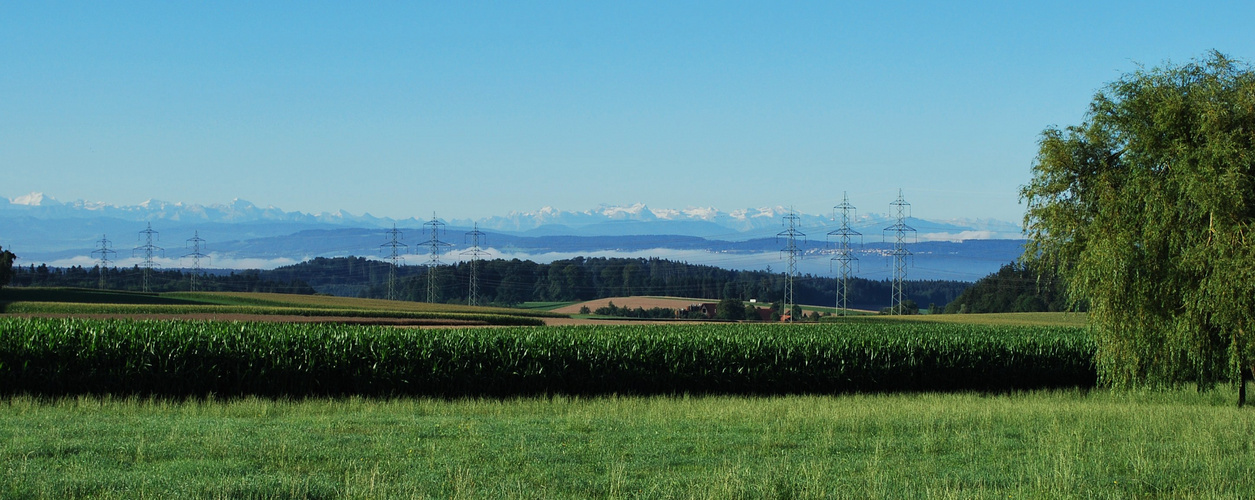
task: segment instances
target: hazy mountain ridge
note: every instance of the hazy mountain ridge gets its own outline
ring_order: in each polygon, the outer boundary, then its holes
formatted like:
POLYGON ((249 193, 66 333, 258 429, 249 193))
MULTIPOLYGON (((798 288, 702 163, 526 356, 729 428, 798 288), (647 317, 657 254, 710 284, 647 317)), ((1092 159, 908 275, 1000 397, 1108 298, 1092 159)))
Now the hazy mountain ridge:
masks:
MULTIPOLYGON (((149 200, 138 205, 121 207, 84 201, 63 203, 37 192, 12 199, 0 198, 0 244, 20 255, 19 265, 44 262, 59 266, 76 265, 93 266, 97 261, 92 253, 105 235, 116 252, 113 265, 135 265, 134 248, 142 244, 137 233, 149 225, 161 234, 155 244, 163 248, 157 265, 165 267, 182 267, 181 256, 191 253, 186 241, 195 234, 207 241, 201 251, 212 256, 209 266, 229 268, 271 268, 313 258, 356 255, 380 259, 386 238, 383 229, 396 225, 403 233, 408 265, 426 264, 428 258, 423 220, 413 219, 398 220, 340 212, 315 215, 259 206, 243 200, 207 206, 149 200)), ((775 206, 726 212, 711 208, 657 210, 638 204, 624 207, 606 205, 580 212, 550 208, 476 220, 451 218, 441 239, 453 245, 441 256, 445 263, 458 260, 466 245, 461 235, 476 225, 488 234, 482 242, 494 257, 547 261, 577 256, 658 257, 737 269, 779 268, 781 218, 789 209, 775 206)), ((917 230, 912 248, 919 266, 915 278, 978 279, 1019 256, 1023 244, 1018 226, 997 220, 963 220, 935 221, 912 218, 906 222, 917 230)), ((885 257, 892 236, 883 230, 895 221, 879 214, 861 214, 852 227, 864 235, 854 241, 863 265, 862 277, 881 278, 889 273, 885 257)), ((803 272, 829 274, 829 232, 838 227, 828 216, 800 214, 799 231, 807 235, 798 245, 804 252, 803 272)))
POLYGON ((244 223, 264 221, 277 222, 313 223, 340 225, 351 224, 386 225, 393 223, 393 219, 381 219, 366 213, 360 216, 342 210, 332 213, 309 214, 302 212, 289 212, 273 206, 262 208, 246 200, 234 199, 230 203, 209 205, 174 203, 153 199, 147 200, 136 205, 118 205, 80 200, 65 203, 42 193, 36 192, 14 198, 0 198, 0 211, 24 215, 39 219, 83 218, 113 218, 132 221, 154 221, 163 220, 185 222, 244 223))
MULTIPOLYGON (((601 205, 595 209, 576 211, 544 207, 538 210, 477 219, 447 218, 446 223, 469 227, 477 223, 481 229, 533 235, 629 235, 662 234, 690 235, 735 240, 769 237, 784 229, 781 218, 790 211, 782 206, 738 209, 725 212, 711 207, 655 210, 641 203, 628 206, 601 205)), ((386 228, 394 224, 420 226, 425 218, 392 219, 369 214, 355 215, 343 210, 316 214, 289 212, 273 206, 260 207, 248 201, 236 199, 229 203, 208 205, 173 203, 151 199, 136 205, 122 206, 87 201, 61 202, 41 192, 10 198, 0 198, 0 211, 7 216, 24 216, 42 220, 86 218, 108 218, 132 222, 219 223, 242 224, 264 222, 386 228)), ((934 220, 910 218, 908 224, 917 229, 917 237, 922 240, 999 239, 1022 237, 1019 226, 1013 223, 989 219, 964 219, 934 220)), ((858 216, 852 226, 867 236, 872 236, 895 221, 885 214, 869 213, 858 216)), ((831 216, 798 212, 800 227, 823 233, 838 228, 831 216)), ((811 234, 816 239, 824 234, 811 234)))

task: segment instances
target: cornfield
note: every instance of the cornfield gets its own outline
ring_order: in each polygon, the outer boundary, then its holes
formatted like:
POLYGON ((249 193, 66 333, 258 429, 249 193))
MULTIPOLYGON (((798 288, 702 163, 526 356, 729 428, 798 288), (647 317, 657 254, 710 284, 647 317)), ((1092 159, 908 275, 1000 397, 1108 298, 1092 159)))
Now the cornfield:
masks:
POLYGON ((442 397, 565 394, 776 394, 914 391, 997 391, 1094 385, 1093 345, 1082 328, 1018 327, 917 323, 857 323, 845 325, 705 324, 484 328, 425 330, 322 324, 0 318, 0 392, 13 395, 122 394, 166 396, 382 396, 421 395, 442 397))

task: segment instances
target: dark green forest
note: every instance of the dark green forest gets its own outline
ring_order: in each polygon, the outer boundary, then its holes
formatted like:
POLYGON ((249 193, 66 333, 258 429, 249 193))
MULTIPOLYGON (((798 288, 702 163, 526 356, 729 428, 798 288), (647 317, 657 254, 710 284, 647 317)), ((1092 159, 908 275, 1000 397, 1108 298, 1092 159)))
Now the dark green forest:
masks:
MULTIPOLYGON (((783 274, 764 271, 741 271, 660 259, 588 258, 577 257, 544 264, 520 260, 484 260, 477 263, 480 304, 510 305, 532 301, 573 301, 620 296, 674 296, 716 299, 731 298, 771 302, 783 299, 785 283, 783 274)), ((321 258, 264 272, 263 278, 283 282, 301 280, 323 293, 371 298, 386 298, 388 287, 389 263, 359 257, 321 258)), ((465 303, 469 290, 471 263, 464 262, 436 268, 434 272, 437 294, 433 302, 465 303)), ((908 281, 907 296, 918 304, 934 304, 941 307, 958 297, 972 283, 957 281, 908 281)), ((850 299, 851 307, 877 309, 888 305, 892 282, 852 278, 850 299)), ((799 303, 824 306, 835 304, 835 279, 804 275, 795 279, 795 294, 799 303)), ((401 266, 396 269, 395 285, 398 300, 427 301, 428 279, 426 266, 401 266)))
MULTIPOLYGON (((582 301, 608 297, 645 295, 748 300, 770 303, 783 300, 785 280, 781 273, 762 271, 741 271, 660 259, 574 258, 543 264, 520 260, 485 260, 477 263, 480 304, 508 306, 528 302, 582 301)), ((1012 262, 974 284, 960 281, 930 280, 906 282, 907 300, 937 312, 963 313, 1061 311, 1067 307, 1062 281, 1049 272, 1044 274, 1012 262)), ((358 257, 320 258, 271 270, 250 270, 196 275, 196 290, 311 294, 315 293, 366 298, 387 298, 390 263, 358 257)), ((13 267, 11 286, 34 286, 100 288, 100 268, 30 266, 13 267)), ((471 265, 465 262, 435 268, 436 303, 467 303, 471 265)), ((891 281, 851 278, 850 307, 877 310, 889 304, 891 281)), ((398 300, 428 301, 428 266, 400 266, 395 269, 395 293, 398 300)), ((800 304, 827 306, 835 302, 835 279, 805 275, 794 279, 795 295, 800 304)), ((191 291, 193 274, 178 270, 151 270, 148 289, 153 292, 191 291)), ((106 268, 104 275, 105 289, 143 291, 143 268, 106 268)))
MULTIPOLYGON (((1046 312, 1053 312, 1069 310, 1067 296, 1064 281, 1054 272, 1043 272, 1016 262, 1012 262, 1001 267, 998 271, 983 278, 962 292, 959 297, 945 307, 945 313, 1046 312)), ((1082 310, 1085 305, 1081 304, 1076 307, 1082 310)))
MULTIPOLYGON (((225 274, 202 274, 194 276, 190 273, 177 270, 167 270, 151 269, 148 278, 148 290, 155 293, 193 290, 193 278, 196 291, 264 292, 272 293, 313 294, 317 291, 301 280, 276 281, 264 275, 267 271, 249 270, 232 272, 225 274)), ((49 267, 44 264, 14 267, 10 286, 25 287, 62 287, 99 288, 128 291, 144 291, 144 269, 138 267, 126 268, 104 268, 102 288, 102 271, 97 265, 90 268, 78 266, 63 268, 49 267)))

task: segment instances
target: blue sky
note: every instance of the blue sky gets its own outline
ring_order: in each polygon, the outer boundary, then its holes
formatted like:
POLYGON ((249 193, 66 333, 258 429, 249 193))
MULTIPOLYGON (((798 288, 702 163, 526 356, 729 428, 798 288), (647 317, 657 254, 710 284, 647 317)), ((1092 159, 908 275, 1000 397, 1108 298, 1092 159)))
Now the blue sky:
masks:
POLYGON ((212 205, 240 198, 289 210, 368 212, 377 216, 476 218, 550 206, 571 210, 640 202, 655 208, 793 206, 806 213, 827 213, 845 191, 861 212, 887 212, 900 187, 917 217, 1021 219, 1017 188, 1027 182, 1039 134, 1046 126, 1079 124, 1094 92, 1127 71, 1202 57, 1213 48, 1246 62, 1255 56, 1255 2, 965 2, 959 5, 912 2, 372 2, 55 3, 0 2, 0 166, 7 174, 0 195, 11 198, 36 190, 60 199, 135 204, 150 198, 212 205))

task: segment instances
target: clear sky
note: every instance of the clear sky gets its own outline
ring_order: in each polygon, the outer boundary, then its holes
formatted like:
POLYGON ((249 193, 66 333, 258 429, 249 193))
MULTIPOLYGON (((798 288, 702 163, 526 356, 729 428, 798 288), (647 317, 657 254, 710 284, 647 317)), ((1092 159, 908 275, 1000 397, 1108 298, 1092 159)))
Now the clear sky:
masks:
POLYGON ((375 216, 476 218, 549 206, 570 210, 642 202, 654 208, 793 206, 805 213, 827 213, 846 190, 861 212, 887 212, 900 187, 917 217, 1021 219, 1017 188, 1027 182, 1039 135, 1046 126, 1079 124, 1093 93, 1125 72, 1202 57, 1213 48, 1245 62, 1255 57, 1255 1, 1233 2, 535 2, 0 2, 0 196, 12 198, 36 190, 66 201, 78 199, 130 205, 150 198, 212 205, 239 198, 288 210, 369 212, 375 216))

